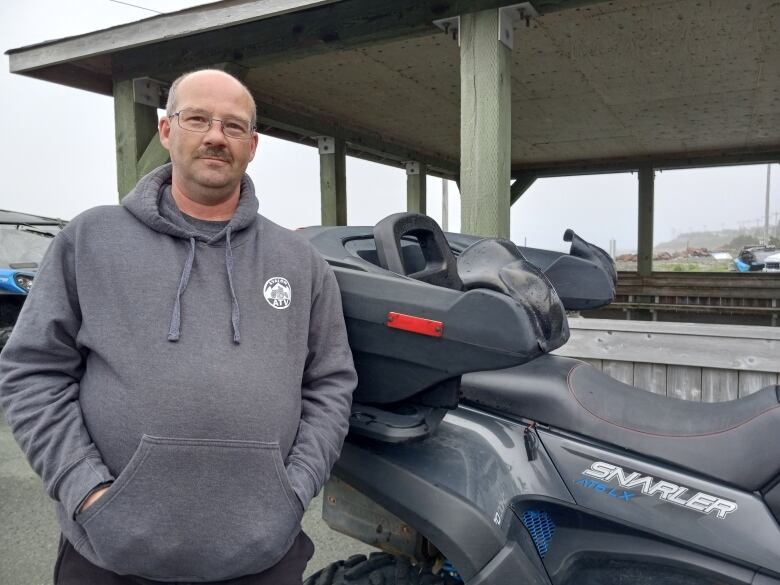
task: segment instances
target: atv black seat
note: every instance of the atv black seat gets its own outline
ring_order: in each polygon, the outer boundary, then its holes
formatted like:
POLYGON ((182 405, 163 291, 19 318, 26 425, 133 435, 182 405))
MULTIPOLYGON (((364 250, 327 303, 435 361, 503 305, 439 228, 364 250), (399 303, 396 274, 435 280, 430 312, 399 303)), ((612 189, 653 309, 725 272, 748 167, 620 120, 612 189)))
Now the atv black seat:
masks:
POLYGON ((491 410, 528 419, 583 435, 753 491, 764 487, 780 474, 780 386, 771 386, 737 401, 714 403, 699 403, 661 396, 622 383, 578 360, 546 355, 526 364, 502 370, 463 375, 461 388, 463 399, 491 410))

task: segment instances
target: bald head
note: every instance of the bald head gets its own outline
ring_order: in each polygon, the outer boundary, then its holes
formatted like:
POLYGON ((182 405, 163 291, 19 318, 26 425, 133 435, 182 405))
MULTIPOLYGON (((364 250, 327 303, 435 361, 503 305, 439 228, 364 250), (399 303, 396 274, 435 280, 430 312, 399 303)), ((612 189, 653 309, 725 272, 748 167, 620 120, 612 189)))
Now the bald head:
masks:
POLYGON ((177 95, 180 91, 181 85, 190 79, 201 82, 208 81, 209 78, 215 79, 220 77, 224 78, 230 83, 234 82, 236 86, 244 92, 251 106, 251 124, 254 129, 256 122, 256 105, 253 97, 246 85, 230 74, 217 69, 203 69, 185 73, 174 80, 169 90, 166 106, 166 114, 171 117, 177 110, 177 95))

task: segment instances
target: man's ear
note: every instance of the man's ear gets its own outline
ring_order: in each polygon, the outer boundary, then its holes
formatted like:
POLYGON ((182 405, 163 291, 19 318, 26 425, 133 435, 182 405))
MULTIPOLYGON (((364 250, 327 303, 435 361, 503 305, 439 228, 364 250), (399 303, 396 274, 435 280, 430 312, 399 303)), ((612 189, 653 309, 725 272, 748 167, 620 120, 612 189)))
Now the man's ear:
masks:
POLYGON ((169 145, 169 139, 171 127, 170 117, 164 116, 159 120, 158 128, 158 132, 160 141, 162 145, 166 150, 170 150, 169 145))
POLYGON ((255 132, 254 133, 252 138, 252 142, 250 148, 250 154, 249 161, 252 161, 254 159, 259 140, 259 133, 255 132))

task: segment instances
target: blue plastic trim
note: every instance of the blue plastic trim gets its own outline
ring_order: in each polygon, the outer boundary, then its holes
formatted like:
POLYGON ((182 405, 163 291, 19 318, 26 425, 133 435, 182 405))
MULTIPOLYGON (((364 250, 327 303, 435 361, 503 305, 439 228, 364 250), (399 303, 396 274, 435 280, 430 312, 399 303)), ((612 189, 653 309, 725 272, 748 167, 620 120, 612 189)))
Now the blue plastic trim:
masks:
MULTIPOLYGON (((15 274, 19 271, 11 269, 0 269, 0 291, 7 293, 26 295, 27 291, 17 286, 14 279, 15 274)), ((26 274, 29 274, 29 271, 22 271, 26 274)))
POLYGON ((535 510, 528 510, 523 513, 522 519, 523 523, 530 534, 535 544, 540 557, 544 558, 549 549, 550 544, 555 532, 555 525, 551 517, 547 512, 535 510))

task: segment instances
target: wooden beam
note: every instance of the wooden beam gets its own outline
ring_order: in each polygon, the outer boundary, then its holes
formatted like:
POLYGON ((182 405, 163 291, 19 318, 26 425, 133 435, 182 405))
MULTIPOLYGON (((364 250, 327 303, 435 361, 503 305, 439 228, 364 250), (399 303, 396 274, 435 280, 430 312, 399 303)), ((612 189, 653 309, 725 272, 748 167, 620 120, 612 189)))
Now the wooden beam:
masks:
POLYGON ((658 313, 683 313, 694 314, 735 315, 749 315, 770 316, 780 313, 780 308, 772 307, 764 307, 733 305, 680 304, 643 302, 611 302, 607 308, 611 310, 620 309, 633 311, 640 310, 658 313))
POLYGON ((140 47, 158 44, 161 39, 180 38, 260 20, 335 2, 340 0, 257 0, 250 2, 221 6, 217 3, 210 5, 191 8, 89 33, 9 51, 9 55, 13 55, 11 66, 12 72, 34 69, 50 64, 140 47))
POLYGON ((461 59, 461 185, 462 231, 469 234, 509 238, 511 119, 511 50, 498 39, 498 10, 487 10, 481 12, 462 15, 460 19, 461 59))
POLYGON ((55 66, 19 72, 25 76, 74 88, 90 91, 104 95, 111 96, 113 91, 113 84, 109 68, 102 74, 85 67, 80 66, 80 63, 62 63, 55 66))
POLYGON ((170 162, 170 152, 162 146, 159 139, 159 135, 155 134, 150 141, 146 149, 140 158, 137 165, 137 175, 139 179, 161 165, 170 162))
POLYGON ((724 306, 729 307, 732 301, 747 300, 751 306, 772 306, 770 301, 780 298, 780 280, 772 273, 756 272, 752 273, 725 272, 721 273, 709 272, 653 272, 651 276, 644 277, 639 275, 634 271, 618 271, 617 297, 626 297, 630 295, 637 297, 657 296, 661 297, 718 298, 724 306), (765 302, 756 303, 759 299, 765 302), (723 300, 730 300, 725 304, 723 300))
POLYGON ((592 174, 602 174, 628 172, 635 172, 643 165, 651 164, 656 170, 665 170, 749 164, 775 163, 780 160, 780 151, 776 145, 736 150, 692 153, 688 152, 670 153, 650 157, 603 159, 540 163, 531 165, 513 165, 512 174, 533 173, 540 177, 574 176, 592 174))
MULTIPOLYGON (((346 155, 352 157, 398 168, 405 169, 405 164, 398 155, 383 152, 377 149, 367 148, 360 144, 355 144, 346 139, 346 155)), ((309 133, 305 135, 288 130, 283 130, 277 127, 260 124, 258 131, 264 135, 294 142, 307 146, 317 147, 317 137, 321 133, 309 133)), ((457 176, 457 166, 453 162, 451 170, 446 170, 442 168, 427 165, 427 175, 450 180, 454 180, 457 176)))
MULTIPOLYGON (((133 87, 132 80, 114 82, 114 98, 118 193, 120 200, 134 187, 139 178, 139 161, 144 155, 152 140, 159 142, 157 138, 157 110, 153 107, 136 104, 133 98, 133 87)), ((151 153, 147 159, 147 165, 151 157, 151 153)))
POLYGON ((418 161, 406 162, 407 186, 407 211, 424 214, 426 213, 427 203, 426 182, 427 176, 425 164, 418 161))
POLYGON ((523 173, 515 176, 515 179, 510 188, 510 206, 515 204, 524 193, 533 185, 537 178, 537 175, 533 173, 523 173))
POLYGON ((638 172, 639 201, 638 210, 638 248, 637 271, 640 276, 647 276, 652 274, 654 218, 654 169, 652 165, 647 164, 641 166, 638 172))
POLYGON ((777 344, 780 340, 780 330, 762 326, 721 325, 575 318, 569 318, 569 325, 572 335, 566 345, 554 351, 555 355, 600 359, 740 370, 780 373, 780 362, 777 358, 777 344))
POLYGON ((333 137, 319 137, 320 165, 321 205, 321 221, 324 226, 347 225, 346 193, 346 150, 344 141, 333 137))
POLYGON ((458 174, 458 162, 445 158, 436 153, 417 150, 407 145, 386 140, 367 130, 356 128, 345 127, 342 122, 322 116, 312 116, 291 111, 276 105, 267 103, 260 99, 257 103, 258 126, 262 132, 274 135, 274 131, 302 137, 325 136, 332 136, 348 143, 351 152, 364 152, 371 161, 379 157, 391 161, 396 161, 399 167, 405 167, 406 161, 415 160, 425 163, 429 174, 436 173, 452 177, 458 174))

